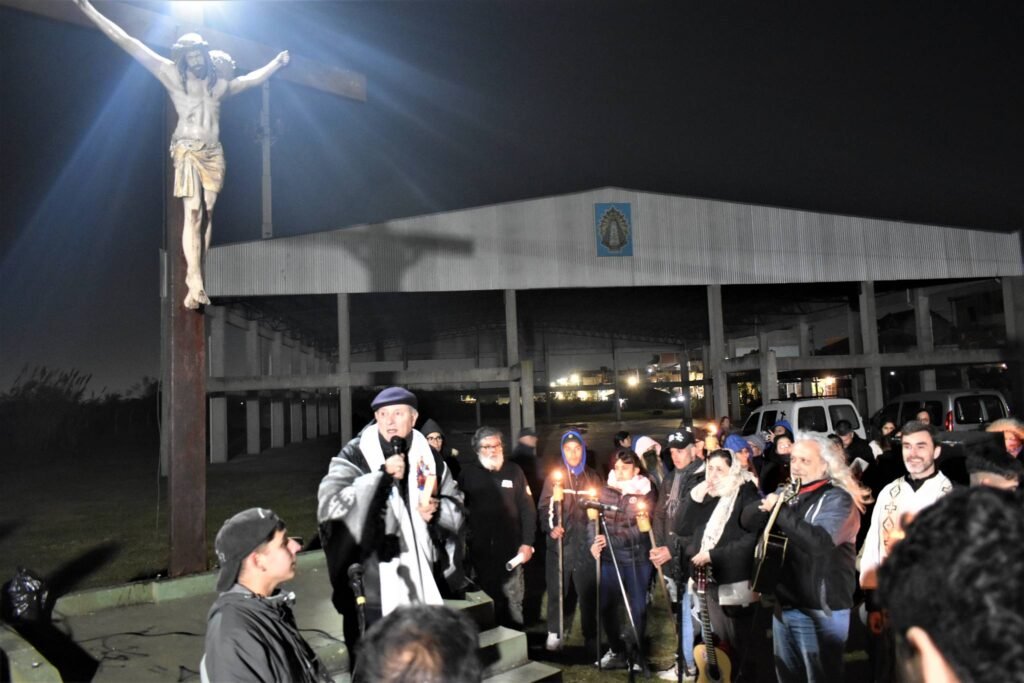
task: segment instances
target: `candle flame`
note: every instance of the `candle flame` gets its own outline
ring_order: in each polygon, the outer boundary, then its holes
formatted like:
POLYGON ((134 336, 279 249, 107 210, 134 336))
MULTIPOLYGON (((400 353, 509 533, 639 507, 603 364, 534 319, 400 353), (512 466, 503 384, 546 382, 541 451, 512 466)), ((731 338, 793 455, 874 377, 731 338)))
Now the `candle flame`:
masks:
POLYGON ((556 480, 561 481, 561 480, 563 476, 561 470, 557 470, 554 472, 554 476, 556 480))

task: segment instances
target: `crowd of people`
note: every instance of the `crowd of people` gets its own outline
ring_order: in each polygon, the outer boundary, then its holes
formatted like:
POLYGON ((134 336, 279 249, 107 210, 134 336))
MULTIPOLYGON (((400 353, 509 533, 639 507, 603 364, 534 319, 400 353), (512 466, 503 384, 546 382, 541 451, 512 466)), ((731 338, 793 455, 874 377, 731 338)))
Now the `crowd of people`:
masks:
MULTIPOLYGON (((864 440, 850 422, 837 422, 834 435, 796 431, 783 419, 769 433, 740 436, 724 420, 713 430, 679 429, 662 439, 619 432, 606 450, 571 429, 560 436, 557 451, 539 458, 535 432, 523 429, 508 458, 501 431, 481 426, 471 438, 472 456, 459 458, 434 420, 420 422, 415 395, 393 386, 373 399, 374 420, 333 459, 318 491, 318 518, 336 606, 341 615, 355 680, 450 681, 479 680, 475 628, 465 617, 443 607, 443 600, 481 589, 493 600, 497 623, 519 629, 546 618, 546 650, 563 651, 578 614, 585 660, 601 668, 652 673, 665 680, 694 680, 699 672, 733 681, 841 681, 852 619, 866 624, 871 674, 874 681, 991 679, 1022 680, 1023 660, 993 653, 1003 670, 971 659, 969 623, 992 638, 978 647, 994 651, 998 642, 1020 651, 1019 638, 996 634, 998 626, 1024 634, 1024 600, 1017 561, 1024 550, 1024 508, 1014 492, 1022 477, 1020 423, 1009 419, 992 425, 993 434, 945 447, 929 422, 883 423, 864 440), (671 619, 678 644, 675 663, 660 672, 650 672, 646 631, 652 618, 671 619), (974 611, 949 618, 941 604, 921 605, 923 600, 974 611), (985 580, 953 571, 959 564, 990 577, 985 580), (1008 563, 999 567, 985 564, 985 552, 1008 563), (669 608, 651 612, 659 592, 669 608), (1002 548, 1001 531, 1017 545, 1002 548), (934 670, 951 674, 945 679, 928 677, 934 670), (545 594, 548 613, 538 613, 545 594)), ((211 611, 204 666, 210 680, 326 680, 322 666, 299 634, 279 585, 293 575, 296 548, 271 510, 252 509, 228 519, 217 538, 221 594, 211 611)))

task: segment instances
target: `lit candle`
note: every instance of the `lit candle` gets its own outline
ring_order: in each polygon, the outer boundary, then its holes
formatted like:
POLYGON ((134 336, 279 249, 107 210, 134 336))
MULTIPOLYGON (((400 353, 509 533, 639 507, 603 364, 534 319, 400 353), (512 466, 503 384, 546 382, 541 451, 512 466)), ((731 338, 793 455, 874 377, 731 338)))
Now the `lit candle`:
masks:
POLYGON ((637 504, 637 509, 636 518, 639 531, 643 533, 647 533, 651 531, 651 525, 649 516, 647 512, 647 505, 642 501, 637 504))
POLYGON ((562 474, 561 470, 556 470, 554 473, 554 482, 552 496, 552 501, 561 502, 564 500, 564 491, 562 481, 562 474))

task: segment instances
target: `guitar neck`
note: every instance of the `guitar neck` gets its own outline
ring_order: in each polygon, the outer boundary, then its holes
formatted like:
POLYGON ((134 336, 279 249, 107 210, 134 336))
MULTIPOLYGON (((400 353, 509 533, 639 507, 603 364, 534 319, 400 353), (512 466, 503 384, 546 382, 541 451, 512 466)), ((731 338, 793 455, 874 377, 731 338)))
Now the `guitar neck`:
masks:
POLYGON ((714 670, 718 670, 717 656, 714 645, 712 627, 705 593, 698 593, 698 597, 700 610, 701 628, 701 634, 704 645, 708 663, 714 670))

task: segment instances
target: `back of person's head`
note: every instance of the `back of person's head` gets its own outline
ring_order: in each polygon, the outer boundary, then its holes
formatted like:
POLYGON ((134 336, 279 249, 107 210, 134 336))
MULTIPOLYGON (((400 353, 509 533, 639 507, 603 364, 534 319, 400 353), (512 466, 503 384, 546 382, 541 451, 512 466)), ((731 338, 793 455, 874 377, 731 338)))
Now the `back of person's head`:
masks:
POLYGON ((1004 448, 1002 440, 996 434, 994 439, 985 439, 971 444, 966 447, 966 466, 969 473, 972 486, 987 484, 994 478, 998 480, 1004 480, 1002 488, 1010 488, 1017 486, 1024 475, 1024 465, 1017 459, 1008 454, 1004 448))
POLYGON ((843 419, 836 422, 834 426, 834 431, 836 435, 843 437, 855 432, 851 422, 848 420, 843 419))
POLYGON ((482 667, 477 653, 478 639, 476 626, 463 612, 439 605, 413 605, 399 608, 376 623, 367 631, 361 642, 356 670, 353 676, 354 683, 476 683, 482 680, 482 667))
POLYGON ((1024 513, 1020 499, 1007 492, 982 487, 956 490, 922 511, 908 527, 906 537, 895 545, 893 551, 879 570, 880 596, 888 610, 902 660, 909 669, 907 680, 919 680, 914 669, 921 667, 931 655, 932 645, 960 681, 1024 681, 1024 570, 1024 513))

